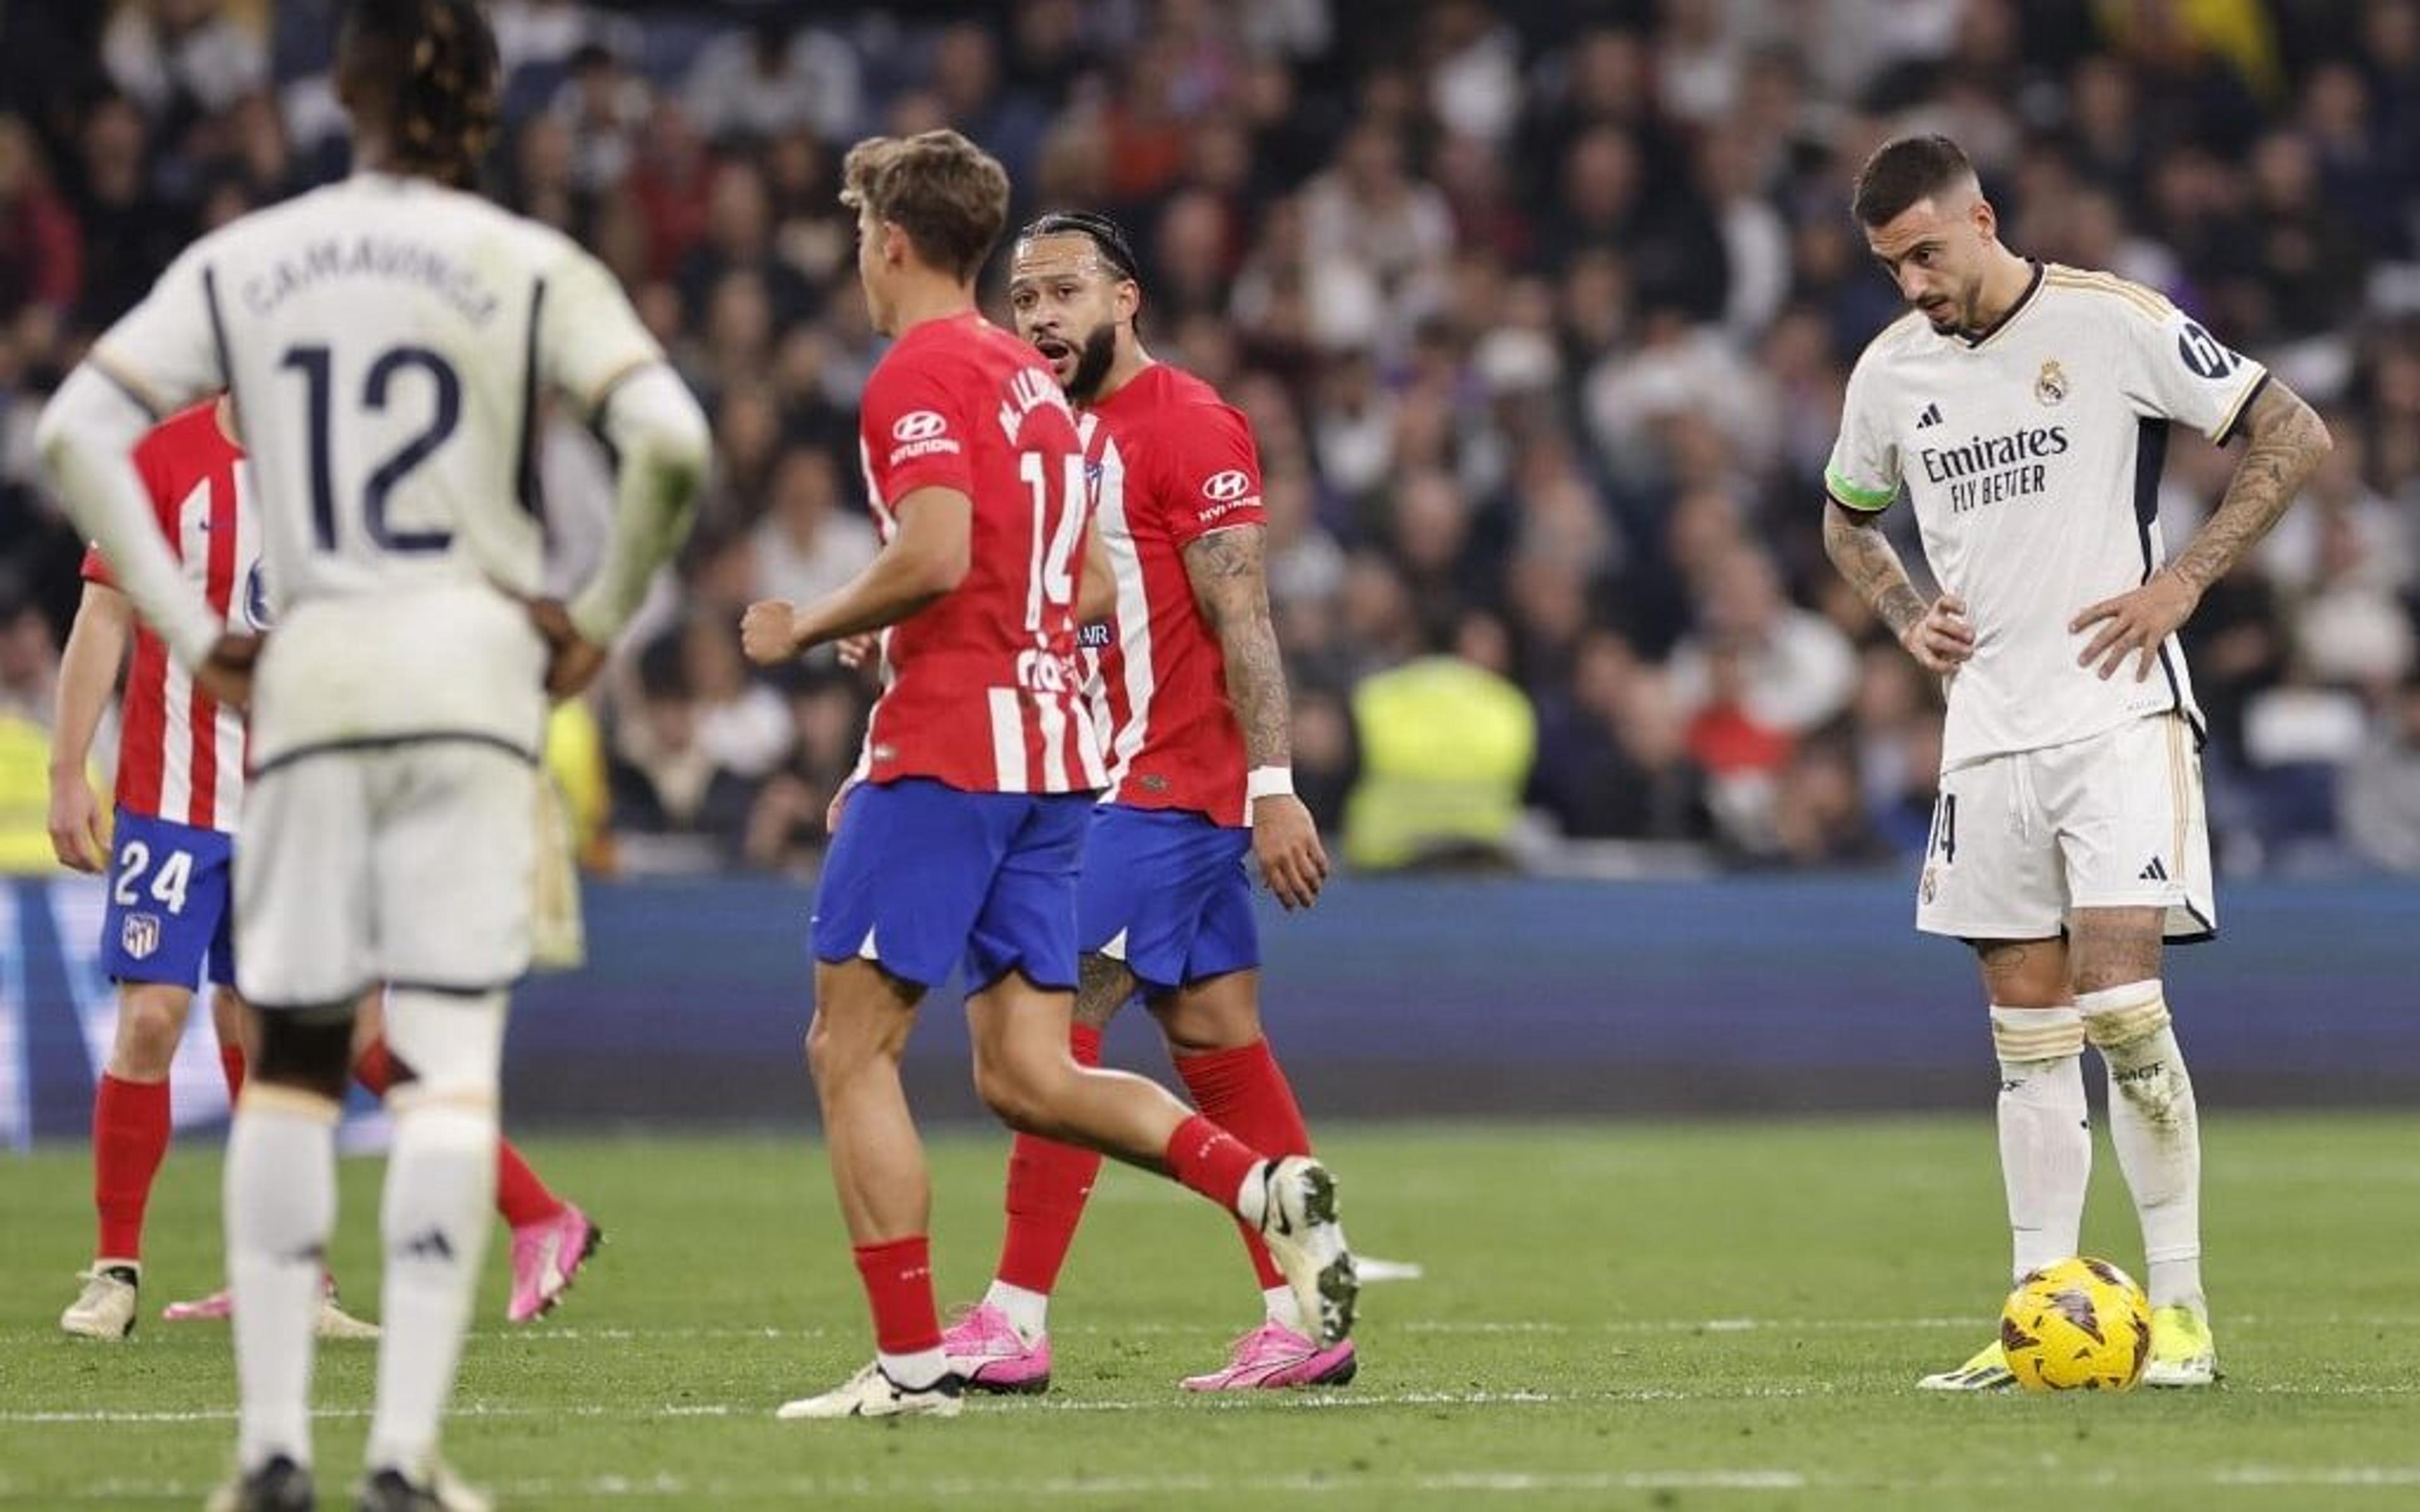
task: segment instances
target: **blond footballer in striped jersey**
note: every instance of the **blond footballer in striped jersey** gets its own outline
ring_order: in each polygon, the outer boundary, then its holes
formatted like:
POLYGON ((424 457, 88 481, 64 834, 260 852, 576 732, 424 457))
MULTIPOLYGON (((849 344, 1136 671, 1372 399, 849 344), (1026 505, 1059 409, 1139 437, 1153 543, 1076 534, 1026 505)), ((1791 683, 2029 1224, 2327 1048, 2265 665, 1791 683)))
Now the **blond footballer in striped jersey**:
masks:
MULTIPOLYGON (((2106 274, 2030 262, 1998 241, 1996 215, 1957 145, 1932 135, 1889 142, 1863 168, 1854 206, 1869 245, 1913 310, 1871 342, 1854 371, 1827 477, 1825 541, 1831 558, 1922 665, 1945 678, 1947 708, 1939 802, 1918 889, 1918 928, 1965 939, 1979 956, 2003 1080, 1997 1113, 2017 1275, 2075 1254, 2091 1150, 2079 1056, 2089 1040, 2110 1072, 2112 1134, 2142 1222, 2155 1320, 2149 1384, 2194 1387, 2216 1377, 2200 1271, 2196 1107, 2159 982, 2164 940, 2208 938, 2216 929, 2198 768, 2199 714, 2176 633, 2204 593, 2276 520, 2329 444, 2324 426, 2288 389, 2154 292, 2106 274), (2217 511, 2172 562, 2155 518, 2159 474, 2172 424, 2250 447, 2217 511), (1913 586, 1877 520, 1904 493, 1941 594, 1929 601, 1913 586)), ((1996 1341, 1958 1369, 1925 1378, 1934 1389, 1997 1389, 2013 1381, 1996 1341)))

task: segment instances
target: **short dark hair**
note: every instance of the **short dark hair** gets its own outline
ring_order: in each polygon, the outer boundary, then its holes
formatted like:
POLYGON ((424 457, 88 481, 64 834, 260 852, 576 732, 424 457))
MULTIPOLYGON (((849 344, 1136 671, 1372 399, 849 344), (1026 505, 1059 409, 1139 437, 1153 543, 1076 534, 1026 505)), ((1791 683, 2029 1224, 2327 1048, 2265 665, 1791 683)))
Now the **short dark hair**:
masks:
MULTIPOLYGON (((1126 233, 1119 223, 1105 213, 1084 210, 1054 210, 1042 214, 1019 230, 1016 239, 1018 245, 1039 237, 1057 235, 1083 235, 1093 241, 1103 263, 1116 278, 1142 285, 1139 261, 1126 233)), ((1140 309, 1130 322, 1139 336, 1142 328, 1140 309)))
POLYGON ((495 35, 473 0, 352 0, 340 31, 338 89, 349 108, 376 115, 390 133, 395 163, 403 170, 459 187, 472 185, 499 117, 500 65, 495 35))
POLYGON ((955 131, 934 130, 908 137, 873 137, 855 144, 844 160, 842 203, 852 209, 870 208, 876 220, 899 225, 924 264, 953 273, 962 284, 973 281, 1005 225, 1009 196, 1008 177, 1000 162, 955 131))
POLYGON ((1899 137, 1879 147, 1866 162, 1856 179, 1853 208, 1857 220, 1867 227, 1879 227, 1897 218, 1913 205, 1954 184, 1976 177, 1972 162, 1956 142, 1941 134, 1899 137))
POLYGON ((1020 243, 1039 237, 1067 234, 1084 235, 1094 241, 1103 261, 1120 278, 1140 284, 1139 263, 1125 231, 1109 215, 1084 210, 1053 210, 1041 215, 1022 228, 1016 239, 1020 243))

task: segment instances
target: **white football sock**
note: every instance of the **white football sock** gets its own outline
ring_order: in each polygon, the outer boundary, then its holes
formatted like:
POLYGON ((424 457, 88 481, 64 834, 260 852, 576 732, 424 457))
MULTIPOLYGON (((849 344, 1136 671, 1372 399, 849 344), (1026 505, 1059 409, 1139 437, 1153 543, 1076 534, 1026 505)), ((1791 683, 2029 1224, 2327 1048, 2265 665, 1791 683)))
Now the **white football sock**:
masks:
POLYGON ((1271 1196, 1267 1179, 1277 1163, 1265 1158, 1249 1167, 1230 1210, 1245 1222, 1258 1227, 1266 1221, 1267 1205, 1271 1196))
POLYGON ((905 1390, 914 1391, 929 1389, 947 1373, 947 1356, 939 1347, 928 1350, 904 1354, 877 1351, 877 1362, 883 1373, 892 1382, 905 1390))
POLYGON ((2015 1277, 2076 1254, 2091 1161, 2091 1137, 2080 1058, 2085 1033, 2076 1009, 2011 1009, 1995 1006, 1989 1012, 2002 1075, 1997 1111, 2000 1149, 2012 1242, 2012 1268, 2015 1277))
POLYGON ((388 1098, 396 1116, 382 1211, 385 1266, 376 1408, 365 1455, 369 1469, 396 1468, 416 1478, 425 1473, 454 1383, 491 1221, 498 1125, 493 1104, 437 1096, 408 1083, 388 1098))
POLYGON ((2200 1272, 2199 1188, 2200 1165, 2197 1111, 2193 1087, 2172 1027, 2161 983, 2152 980, 2084 995, 2079 999, 2086 1034, 2108 1068, 2112 1141, 2134 1200, 2144 1237, 2149 1297, 2154 1306, 2182 1304, 2202 1312, 2205 1306, 2200 1272))
POLYGON ((1030 1345, 1046 1332, 1049 1299, 1047 1294, 1013 1285, 995 1278, 986 1291, 984 1303, 1002 1312, 1024 1342, 1030 1345))
POLYGON ((338 1105, 325 1097, 284 1086, 256 1082, 245 1088, 228 1138, 224 1180, 224 1225, 227 1272, 234 1304, 232 1331, 240 1389, 239 1464, 250 1471, 281 1453, 306 1467, 313 1461, 308 1408, 326 1246, 335 1217, 334 1140, 338 1105))
POLYGON ((1264 1289, 1265 1318, 1270 1321, 1278 1323, 1297 1335, 1309 1337, 1311 1333, 1304 1323, 1298 1300, 1289 1285, 1282 1284, 1264 1289))

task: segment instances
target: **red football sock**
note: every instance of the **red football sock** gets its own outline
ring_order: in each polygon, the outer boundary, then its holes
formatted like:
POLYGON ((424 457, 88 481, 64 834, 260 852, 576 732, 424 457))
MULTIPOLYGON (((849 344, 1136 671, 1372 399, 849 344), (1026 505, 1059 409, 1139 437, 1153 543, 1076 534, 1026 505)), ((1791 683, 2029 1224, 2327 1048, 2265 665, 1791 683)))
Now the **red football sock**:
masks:
POLYGON ((853 1253, 872 1310, 879 1352, 892 1355, 907 1355, 940 1348, 941 1333, 934 1294, 927 1237, 916 1236, 854 1247, 853 1253))
POLYGON ((1179 1125, 1172 1134, 1163 1158, 1174 1179, 1233 1213, 1245 1179, 1264 1158, 1206 1117, 1197 1114, 1179 1125))
POLYGON ((354 1079, 375 1096, 383 1100, 395 1079, 394 1064, 383 1035, 370 1041, 356 1057, 353 1067, 354 1079))
POLYGON ((565 1205, 528 1165, 509 1140, 499 1137, 496 1207, 509 1227, 518 1227, 559 1215, 565 1205))
POLYGON ((219 1053, 231 1107, 239 1101, 246 1076, 246 1058, 244 1051, 238 1045, 222 1043, 219 1053))
MULTIPOLYGON (((564 1204, 531 1168, 509 1141, 499 1138, 496 1207, 509 1227, 517 1227, 561 1213, 564 1204)), ((356 1058, 353 1070, 356 1082, 382 1099, 395 1080, 395 1063, 382 1036, 371 1041, 356 1058)))
MULTIPOLYGON (((1047 1295, 1053 1290, 1104 1158, 1098 1152, 1020 1133, 1014 1139, 1008 1166, 1005 1229, 996 1278, 1010 1285, 1047 1295)), ((1071 1053, 1079 1066, 1098 1067, 1101 1057, 1101 1030, 1078 1024, 1071 1028, 1071 1053)))
POLYGON ((127 1081, 104 1072, 98 1085, 93 1112, 94 1196, 99 1218, 96 1258, 139 1260, 145 1212, 151 1185, 168 1145, 171 1131, 170 1092, 168 1082, 142 1083, 127 1081))
MULTIPOLYGON (((1265 1039, 1237 1048, 1174 1058, 1177 1071, 1202 1112, 1243 1141, 1275 1158, 1311 1153, 1309 1135, 1293 1092, 1265 1039)), ((1282 1276, 1253 1227, 1237 1218, 1238 1227, 1264 1290, 1284 1284, 1282 1276)))

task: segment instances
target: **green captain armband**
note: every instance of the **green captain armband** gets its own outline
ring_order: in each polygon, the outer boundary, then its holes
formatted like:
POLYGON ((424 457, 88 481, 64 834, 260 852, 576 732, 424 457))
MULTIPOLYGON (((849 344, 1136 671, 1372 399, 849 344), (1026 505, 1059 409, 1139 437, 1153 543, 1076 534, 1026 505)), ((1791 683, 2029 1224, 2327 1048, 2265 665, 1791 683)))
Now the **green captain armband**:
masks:
POLYGON ((1878 513, 1889 507, 1895 501, 1898 491, 1896 486, 1879 489, 1860 487, 1850 483, 1835 469, 1827 468, 1824 476, 1826 491, 1833 500, 1845 507, 1866 513, 1878 513))

